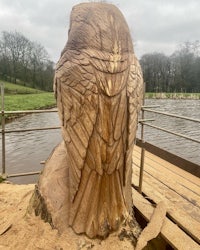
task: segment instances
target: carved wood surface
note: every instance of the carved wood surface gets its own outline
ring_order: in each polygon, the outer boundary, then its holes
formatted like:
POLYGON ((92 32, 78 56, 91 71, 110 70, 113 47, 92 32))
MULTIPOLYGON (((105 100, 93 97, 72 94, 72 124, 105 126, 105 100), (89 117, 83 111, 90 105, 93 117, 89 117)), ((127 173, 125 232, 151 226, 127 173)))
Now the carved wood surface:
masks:
POLYGON ((54 87, 58 110, 62 125, 62 132, 66 150, 66 157, 68 176, 66 180, 69 193, 68 206, 68 223, 76 233, 86 233, 89 237, 106 236, 109 232, 117 229, 122 221, 128 217, 132 209, 131 186, 131 160, 138 119, 138 113, 141 107, 143 92, 143 82, 141 69, 138 61, 134 55, 130 33, 124 17, 114 5, 102 3, 84 3, 74 7, 71 14, 69 35, 67 44, 62 52, 61 57, 56 67, 54 87))

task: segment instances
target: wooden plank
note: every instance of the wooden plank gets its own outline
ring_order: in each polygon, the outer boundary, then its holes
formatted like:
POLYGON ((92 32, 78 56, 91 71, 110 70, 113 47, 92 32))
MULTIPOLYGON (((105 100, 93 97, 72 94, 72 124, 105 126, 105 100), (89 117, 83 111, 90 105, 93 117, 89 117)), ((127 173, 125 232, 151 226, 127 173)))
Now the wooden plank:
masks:
MULTIPOLYGON (((146 195, 152 199, 155 203, 159 203, 161 201, 165 201, 167 206, 167 210, 170 216, 192 237, 200 243, 200 224, 197 220, 192 217, 191 218, 191 214, 196 216, 195 217, 195 218, 200 215, 199 214, 200 210, 193 206, 188 202, 187 202, 180 196, 175 192, 174 192, 161 183, 146 172, 144 172, 143 191, 146 195)), ((139 173, 139 169, 134 166, 133 183, 135 185, 137 185, 137 181, 134 181, 140 177, 138 177, 139 173)))
MULTIPOLYGON (((159 157, 152 154, 147 151, 145 151, 145 158, 150 160, 155 163, 157 163, 165 169, 169 171, 169 173, 173 173, 178 177, 183 180, 188 181, 190 184, 196 186, 200 191, 200 178, 195 176, 180 168, 166 161, 159 157)), ((139 147, 135 148, 134 153, 133 155, 138 157, 139 158, 140 158, 141 150, 142 149, 138 148, 139 147)))
MULTIPOLYGON (((144 183, 150 188, 151 192, 147 192, 151 199, 157 202, 162 199, 166 199, 170 210, 169 212, 171 217, 187 231, 193 237, 199 241, 200 235, 200 224, 197 222, 200 221, 199 198, 199 186, 195 184, 200 180, 196 177, 174 166, 173 165, 174 171, 170 171, 172 170, 165 167, 168 166, 168 162, 163 160, 158 157, 146 152, 145 157, 145 177, 148 183, 144 183), (195 182, 191 184, 187 176, 191 177, 192 176, 195 182), (182 171, 181 175, 176 175, 175 170, 178 169, 180 174, 181 170, 182 171), (160 165, 160 160, 163 165, 160 165), (155 187, 152 190, 152 185, 155 187), (151 166, 148 165, 150 161, 151 166), (190 188, 187 187, 190 186, 190 188), (179 215, 182 214, 182 216, 179 215), (190 221, 190 223, 187 222, 190 221), (195 227, 192 226, 195 225, 195 227)), ((137 164, 137 169, 140 162, 140 148, 135 147, 133 159, 137 164)), ((138 185, 138 176, 133 177, 134 185, 138 185)), ((134 165, 134 172, 138 175, 137 171, 134 165)), ((171 169, 172 164, 169 164, 171 169)))
MULTIPOLYGON (((200 208, 200 188, 198 191, 198 187, 194 189, 193 184, 192 186, 190 182, 183 180, 181 177, 181 179, 173 173, 171 173, 165 169, 163 167, 161 170, 161 166, 158 163, 153 161, 153 162, 148 158, 145 157, 145 170, 151 175, 169 188, 174 190, 174 192, 175 192, 191 203, 195 206, 199 208, 200 208)), ((135 155, 133 158, 133 163, 134 161, 137 166, 139 166, 140 162, 140 158, 139 160, 135 155)), ((200 222, 200 217, 199 220, 200 222)))
MULTIPOLYGON (((189 173, 193 174, 194 176, 198 176, 200 179, 200 169, 198 164, 194 163, 176 155, 177 154, 170 153, 170 152, 160 148, 147 142, 146 142, 142 145, 144 145, 145 149, 153 154, 158 156, 166 161, 171 163, 188 172, 189 173)), ((137 140, 137 145, 142 146, 141 141, 142 140, 137 140)))
MULTIPOLYGON (((173 248, 181 250, 199 250, 199 245, 186 234, 176 225, 168 219, 166 217, 165 220, 161 230, 161 235, 173 248)), ((150 203, 141 195, 134 189, 132 191, 133 201, 134 205, 147 221, 149 221, 153 213, 153 209, 154 209, 150 203)))
MULTIPOLYGON (((191 182, 190 178, 191 176, 189 173, 183 170, 182 170, 175 166, 173 166, 173 171, 171 171, 171 164, 168 164, 168 162, 164 162, 159 160, 161 159, 151 154, 147 154, 149 153, 147 151, 145 154, 145 163, 149 165, 159 173, 161 170, 162 168, 162 172, 165 173, 165 176, 170 176, 171 180, 175 182, 180 184, 181 187, 184 187, 194 193, 200 197, 200 186, 196 184, 199 182, 199 184, 200 184, 200 179, 197 177, 193 178, 195 177, 192 175, 193 179, 197 178, 195 179, 197 179, 196 183, 191 182), (181 170, 181 175, 176 173, 176 170, 181 170), (170 165, 169 167, 168 169, 168 165, 170 165)), ((138 160, 140 163, 140 152, 134 151, 133 160, 133 162, 137 162, 137 166, 138 164, 138 160)))
MULTIPOLYGON (((174 173, 178 176, 184 177, 182 178, 185 179, 189 180, 189 182, 194 184, 200 187, 200 179, 192 174, 189 174, 191 173, 185 171, 177 166, 173 165, 173 164, 168 162, 161 158, 147 151, 145 151, 145 158, 149 158, 153 160, 154 161, 158 162, 162 167, 167 169, 174 173)), ((133 155, 135 155, 137 153, 141 154, 141 148, 135 145, 133 155)))

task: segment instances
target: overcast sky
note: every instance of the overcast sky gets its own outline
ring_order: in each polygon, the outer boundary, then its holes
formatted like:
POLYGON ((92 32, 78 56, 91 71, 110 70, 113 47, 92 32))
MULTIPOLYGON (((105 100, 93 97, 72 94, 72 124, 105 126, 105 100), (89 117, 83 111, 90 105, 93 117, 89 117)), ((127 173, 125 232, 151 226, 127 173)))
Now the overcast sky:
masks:
MULTIPOLYGON (((123 13, 128 23, 134 41, 135 53, 140 58, 144 53, 161 52, 169 55, 177 49, 178 44, 188 41, 200 40, 200 0, 112 0, 107 2, 115 4, 123 13)), ((83 2, 89 2, 91 1, 71 0, 0 0, 0 31, 16 31, 20 32, 32 41, 36 41, 43 45, 47 50, 51 59, 56 62, 59 59, 60 53, 66 43, 69 23, 69 18, 72 7, 76 4, 83 2)))

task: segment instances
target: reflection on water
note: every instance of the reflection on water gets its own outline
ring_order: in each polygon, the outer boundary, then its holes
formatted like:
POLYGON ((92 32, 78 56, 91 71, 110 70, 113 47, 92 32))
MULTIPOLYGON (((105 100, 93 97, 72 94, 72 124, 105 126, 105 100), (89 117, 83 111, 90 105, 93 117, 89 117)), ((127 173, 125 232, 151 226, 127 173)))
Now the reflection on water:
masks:
MULTIPOLYGON (((8 174, 42 170, 42 167, 40 161, 46 160, 54 148, 61 140, 61 135, 60 130, 37 131, 6 134, 6 170, 8 174)), ((200 144, 183 139, 178 137, 149 127, 145 127, 145 140, 157 146, 165 149, 200 165, 200 144)), ((160 107, 155 109, 171 113, 200 119, 200 100, 162 100, 150 99, 146 101, 145 105, 160 105, 160 107)), ((156 125, 200 140, 200 124, 192 122, 151 113, 145 112, 147 118, 152 118, 156 120, 151 123, 156 125)), ((6 125, 6 129, 21 129, 37 127, 45 127, 58 126, 59 122, 58 113, 42 113, 40 114, 32 114, 19 118, 12 122, 6 125)), ((35 183, 39 176, 30 176, 28 177, 24 177, 12 178, 12 181, 18 183, 35 183)), ((138 132, 138 138, 140 133, 138 132)), ((1 143, 0 145, 0 151, 1 149, 1 143)), ((2 157, 1 152, 0 157, 2 157)))
MULTIPOLYGON (((57 130, 34 131, 19 133, 10 133, 6 134, 6 172, 10 174, 13 173, 17 173, 39 171, 42 167, 40 162, 46 160, 54 148, 61 140, 61 135, 60 130, 56 129, 57 130)), ((58 113, 41 113, 39 114, 32 114, 21 117, 10 123, 6 124, 6 129, 19 129, 34 128, 45 127, 58 126, 59 124, 58 113)), ((37 180, 38 176, 31 176, 27 177, 19 177, 10 179, 14 182, 21 183, 32 183, 37 180)), ((1 145, 0 148, 1 151, 1 145)))
MULTIPOLYGON (((145 134, 145 141, 167 150, 168 151, 176 154, 182 157, 200 165, 200 144, 195 142, 190 141, 186 139, 175 136, 168 133, 151 128, 146 126, 144 136, 145 134)), ((193 122, 176 118, 155 114, 149 112, 145 112, 145 118, 151 118, 156 120, 150 123, 152 124, 172 131, 195 139, 200 140, 200 123, 193 122)), ((148 99, 145 101, 145 105, 160 105, 160 107, 154 109, 170 113, 193 118, 200 119, 200 100, 182 100, 148 99)), ((139 130, 138 135, 139 137, 139 130)))

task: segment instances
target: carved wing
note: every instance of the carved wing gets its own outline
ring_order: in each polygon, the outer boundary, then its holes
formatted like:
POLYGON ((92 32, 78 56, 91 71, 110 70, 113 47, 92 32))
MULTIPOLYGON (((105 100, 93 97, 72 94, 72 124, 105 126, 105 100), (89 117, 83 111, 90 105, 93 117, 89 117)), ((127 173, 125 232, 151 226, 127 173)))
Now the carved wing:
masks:
POLYGON ((132 156, 134 141, 135 140, 138 121, 138 117, 143 101, 144 84, 143 80, 142 71, 139 63, 136 57, 134 55, 130 69, 129 78, 127 87, 128 105, 128 140, 127 144, 126 161, 126 171, 125 175, 126 177, 126 181, 128 180, 128 176, 131 176, 130 172, 132 167, 132 156))
POLYGON ((73 201, 79 186, 81 175, 81 171, 83 167, 87 151, 89 140, 91 136, 96 119, 96 114, 98 107, 98 103, 97 88, 95 84, 95 80, 94 75, 87 59, 78 53, 67 51, 59 61, 55 72, 54 89, 57 101, 58 111, 62 124, 62 133, 67 149, 68 155, 69 169, 70 193, 71 201, 73 201))

